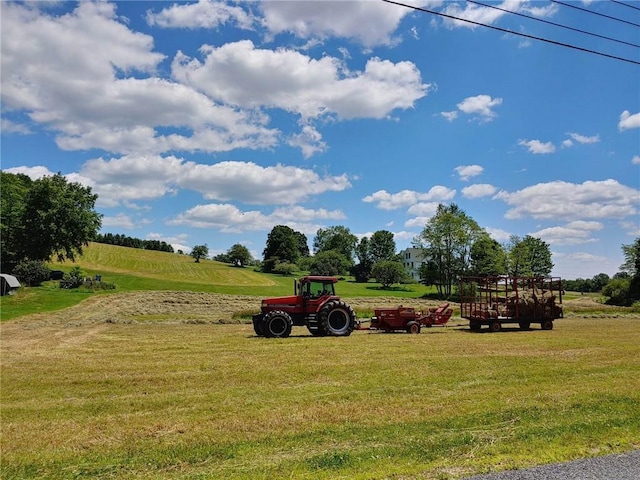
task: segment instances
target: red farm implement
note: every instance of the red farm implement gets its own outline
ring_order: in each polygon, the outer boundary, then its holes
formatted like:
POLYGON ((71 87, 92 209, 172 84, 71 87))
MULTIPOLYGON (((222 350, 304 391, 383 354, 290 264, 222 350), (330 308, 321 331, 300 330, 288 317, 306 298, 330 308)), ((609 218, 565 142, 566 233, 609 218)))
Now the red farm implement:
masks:
POLYGON ((450 304, 446 303, 437 308, 430 308, 427 312, 417 311, 413 308, 400 306, 396 308, 378 308, 374 310, 375 314, 369 321, 371 325, 367 326, 360 323, 356 329, 365 330, 378 330, 387 332, 398 331, 405 331, 409 333, 419 334, 422 327, 444 326, 449 320, 453 313, 453 309, 448 308, 450 304))

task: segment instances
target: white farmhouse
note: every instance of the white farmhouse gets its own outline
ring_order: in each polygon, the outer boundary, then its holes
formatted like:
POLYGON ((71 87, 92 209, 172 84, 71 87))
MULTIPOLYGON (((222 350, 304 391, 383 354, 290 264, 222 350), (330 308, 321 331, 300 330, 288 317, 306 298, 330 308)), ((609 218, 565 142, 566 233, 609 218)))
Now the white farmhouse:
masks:
POLYGON ((424 264, 423 255, 423 249, 419 248, 408 248, 400 252, 400 253, 405 270, 414 280, 418 281, 420 280, 419 269, 423 262, 424 264))

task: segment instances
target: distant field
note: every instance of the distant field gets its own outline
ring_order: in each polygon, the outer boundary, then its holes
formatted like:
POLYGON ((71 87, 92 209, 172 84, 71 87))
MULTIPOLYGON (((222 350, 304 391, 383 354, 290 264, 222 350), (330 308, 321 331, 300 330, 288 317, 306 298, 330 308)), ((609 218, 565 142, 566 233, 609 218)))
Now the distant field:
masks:
MULTIPOLYGON (((271 286, 276 284, 271 279, 254 271, 250 268, 235 268, 229 265, 209 260, 202 260, 197 264, 191 256, 148 250, 143 250, 96 243, 92 243, 84 251, 83 256, 77 260, 77 265, 88 271, 126 274, 166 282, 171 282, 212 285, 259 286, 271 286)), ((68 269, 76 265, 66 261, 62 266, 68 269)), ((55 268, 58 264, 52 264, 50 268, 55 268)))

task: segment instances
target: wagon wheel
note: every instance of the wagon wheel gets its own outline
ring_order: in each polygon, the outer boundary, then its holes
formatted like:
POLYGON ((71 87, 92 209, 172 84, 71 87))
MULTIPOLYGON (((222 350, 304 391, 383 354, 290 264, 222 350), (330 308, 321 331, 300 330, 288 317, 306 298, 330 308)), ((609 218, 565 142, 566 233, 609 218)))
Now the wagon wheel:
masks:
POLYGON ((266 314, 262 322, 262 329, 266 337, 273 338, 285 338, 290 335, 292 328, 292 321, 290 316, 285 312, 275 310, 277 311, 272 311, 266 314))
POLYGON ((339 336, 350 336, 355 327, 356 316, 351 306, 344 302, 340 301, 331 301, 323 306, 319 313, 320 325, 328 335, 339 336))
POLYGON ((419 334, 421 330, 421 325, 417 322, 409 322, 407 325, 407 332, 411 334, 419 334))
POLYGON ((501 329, 501 323, 496 321, 493 321, 489 326, 489 330, 492 332, 499 332, 501 329))
POLYGON ((541 323, 541 328, 544 330, 552 330, 553 328, 553 321, 551 320, 546 320, 542 322, 541 323))
POLYGON ((480 331, 482 326, 479 322, 472 321, 469 325, 471 330, 474 331, 480 331))

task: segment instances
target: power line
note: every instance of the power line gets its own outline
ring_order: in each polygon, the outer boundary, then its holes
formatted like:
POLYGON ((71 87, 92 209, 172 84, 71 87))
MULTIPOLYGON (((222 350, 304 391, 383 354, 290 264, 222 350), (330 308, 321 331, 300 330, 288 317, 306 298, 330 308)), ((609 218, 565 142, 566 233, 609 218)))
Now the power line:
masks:
POLYGON ((501 8, 496 6, 484 4, 473 0, 465 0, 469 3, 476 4, 485 7, 494 9, 515 15, 536 21, 581 33, 627 45, 640 48, 640 45, 609 37, 590 32, 565 25, 560 24, 539 18, 527 15, 517 12, 501 8))
POLYGON ((640 27, 640 24, 639 24, 622 19, 597 12, 584 8, 574 5, 557 0, 550 0, 551 2, 568 7, 589 13, 620 22, 634 26, 640 27))
POLYGON ((611 0, 611 2, 617 4, 631 8, 640 11, 640 8, 632 5, 627 4, 623 2, 615 0, 611 0))
POLYGON ((630 63, 640 65, 640 62, 633 60, 604 53, 565 43, 553 40, 535 36, 507 29, 470 20, 427 9, 406 4, 391 0, 382 0, 383 2, 396 5, 431 14, 469 23, 499 31, 527 38, 561 46, 605 57, 630 63))

